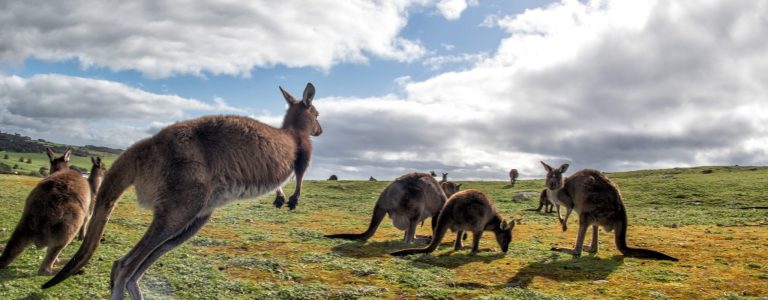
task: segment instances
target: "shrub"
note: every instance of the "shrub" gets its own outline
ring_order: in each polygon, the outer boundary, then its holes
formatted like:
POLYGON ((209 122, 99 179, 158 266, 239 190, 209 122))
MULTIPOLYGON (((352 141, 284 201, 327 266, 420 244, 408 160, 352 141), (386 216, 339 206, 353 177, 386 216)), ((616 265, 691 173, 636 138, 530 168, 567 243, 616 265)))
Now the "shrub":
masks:
POLYGON ((31 164, 32 162, 32 161, 29 157, 26 161, 27 164, 31 164))

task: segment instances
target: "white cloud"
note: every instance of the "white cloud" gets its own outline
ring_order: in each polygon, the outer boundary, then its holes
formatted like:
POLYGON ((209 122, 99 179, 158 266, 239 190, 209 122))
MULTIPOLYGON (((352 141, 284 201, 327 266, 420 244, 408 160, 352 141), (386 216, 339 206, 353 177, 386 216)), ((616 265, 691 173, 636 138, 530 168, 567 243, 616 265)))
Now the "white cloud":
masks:
POLYGON ((457 0, 440 0, 437 4, 437 8, 444 17, 449 20, 455 20, 459 19, 463 11, 467 9, 468 6, 473 5, 477 5, 477 1, 457 0))
POLYGON ((537 160, 572 163, 574 169, 589 167, 611 171, 644 168, 721 164, 768 164, 768 51, 768 4, 761 2, 704 1, 695 3, 684 1, 599 1, 581 2, 567 0, 547 7, 500 19, 498 24, 508 32, 495 55, 462 72, 447 72, 424 81, 402 81, 405 96, 374 99, 356 99, 319 104, 327 128, 323 136, 317 139, 317 172, 332 171, 343 177, 365 178, 369 172, 393 177, 404 171, 442 169, 453 173, 454 178, 504 178, 508 168, 517 167, 525 177, 543 175, 537 160), (333 165, 362 165, 359 172, 339 172, 333 165))
POLYGON ((0 75, 0 126, 7 130, 47 139, 78 144, 93 143, 124 147, 154 132, 159 128, 173 121, 188 118, 191 113, 221 113, 244 112, 242 109, 230 106, 221 98, 214 99, 212 104, 173 95, 154 94, 140 89, 116 82, 52 74, 41 74, 28 78, 0 75))
POLYGON ((30 57, 46 60, 78 59, 83 67, 104 67, 114 70, 136 70, 150 77, 166 77, 178 74, 207 74, 248 75, 252 68, 279 65, 328 69, 338 62, 364 62, 371 56, 400 61, 411 61, 426 53, 420 42, 399 37, 399 32, 406 24, 409 6, 426 5, 427 1, 396 0, 392 1, 371 1, 363 0, 341 1, 272 1, 266 0, 223 2, 217 1, 201 1, 182 4, 170 1, 148 1, 110 2, 87 0, 58 2, 42 1, 15 1, 4 4, 0 19, 0 61, 18 63, 30 57))

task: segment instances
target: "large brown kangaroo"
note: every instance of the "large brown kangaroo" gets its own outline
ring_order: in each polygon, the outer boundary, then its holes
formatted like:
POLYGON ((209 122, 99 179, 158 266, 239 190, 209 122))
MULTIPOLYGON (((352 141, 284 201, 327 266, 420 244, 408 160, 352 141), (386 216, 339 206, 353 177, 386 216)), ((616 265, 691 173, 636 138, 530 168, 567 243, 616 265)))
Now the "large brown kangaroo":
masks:
POLYGON ((376 203, 368 229, 364 232, 359 234, 339 234, 325 235, 329 238, 336 238, 366 241, 373 235, 384 218, 388 213, 395 227, 401 230, 405 230, 404 241, 411 244, 415 238, 415 233, 417 225, 427 218, 432 217, 432 227, 434 231, 439 213, 448 198, 436 180, 430 174, 422 173, 409 173, 398 178, 384 189, 376 203))
POLYGON ((302 100, 298 101, 280 87, 289 106, 280 129, 274 128, 251 118, 238 116, 208 116, 177 123, 165 128, 153 136, 138 142, 122 153, 107 172, 102 186, 99 190, 92 220, 84 242, 70 262, 53 278, 44 284, 43 288, 51 287, 77 272, 89 261, 98 245, 110 215, 123 191, 134 184, 139 205, 153 209, 153 218, 145 234, 129 252, 114 263, 111 275, 111 294, 113 299, 122 299, 126 290, 133 299, 143 299, 138 283, 144 272, 162 255, 194 236, 209 219, 216 208, 240 198, 257 197, 274 191, 288 180, 293 172, 296 176, 296 187, 288 203, 289 207, 295 207, 300 197, 303 177, 309 165, 311 154, 310 135, 317 136, 323 132, 317 120, 318 112, 312 104, 315 90, 312 84, 307 84, 302 100))
POLYGON ((566 179, 562 175, 570 165, 564 164, 557 168, 553 168, 545 163, 541 162, 547 172, 545 181, 548 199, 557 206, 558 217, 564 232, 567 228, 566 223, 571 211, 575 210, 579 217, 579 231, 574 249, 552 247, 553 251, 569 253, 575 256, 581 256, 582 249, 595 254, 598 250, 598 225, 608 232, 615 230, 615 243, 619 251, 625 256, 677 261, 678 259, 656 251, 645 249, 628 247, 626 241, 626 234, 628 223, 627 214, 618 187, 599 171, 591 169, 584 169, 576 172, 566 179), (589 246, 583 245, 587 228, 592 225, 592 240, 589 246), (560 211, 561 206, 566 208, 566 217, 562 217, 560 211))
POLYGON ((430 253, 436 250, 449 228, 457 233, 454 249, 459 250, 463 247, 462 242, 465 231, 471 231, 473 235, 472 253, 480 252, 479 243, 483 231, 493 231, 497 242, 505 254, 508 250, 508 246, 512 239, 512 230, 515 225, 514 221, 507 223, 499 214, 487 195, 479 190, 469 189, 454 194, 445 205, 439 215, 436 227, 433 232, 433 237, 430 243, 426 248, 408 249, 397 251, 390 254, 394 256, 402 256, 421 253, 430 253))
POLYGON ((61 157, 56 157, 54 152, 49 148, 48 155, 50 159, 51 169, 50 175, 38 183, 28 196, 20 221, 11 236, 0 258, 0 268, 4 268, 22 253, 25 248, 34 243, 38 249, 47 247, 47 253, 39 269, 38 273, 42 275, 50 275, 54 273, 53 266, 58 260, 59 253, 68 245, 78 232, 84 233, 91 197, 89 185, 79 172, 69 169, 68 163, 71 153, 71 149, 66 149, 61 157))

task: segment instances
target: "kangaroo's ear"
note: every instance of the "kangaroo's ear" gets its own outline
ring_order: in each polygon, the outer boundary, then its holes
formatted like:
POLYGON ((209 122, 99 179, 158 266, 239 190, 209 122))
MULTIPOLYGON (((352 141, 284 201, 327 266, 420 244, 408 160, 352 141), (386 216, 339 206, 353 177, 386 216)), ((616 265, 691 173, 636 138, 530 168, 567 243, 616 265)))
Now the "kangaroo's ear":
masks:
POLYGON ((91 157, 92 164, 97 165, 98 165, 97 161, 97 157, 91 157))
POLYGON ((306 107, 310 107, 312 105, 312 101, 314 97, 315 93, 315 88, 313 84, 309 83, 308 83, 304 90, 303 97, 302 101, 306 107))
POLYGON ((298 101, 289 93, 282 88, 282 86, 279 86, 279 88, 285 99, 288 104, 291 105, 296 104, 298 101))
POLYGON ((559 169, 561 173, 565 173, 568 168, 569 168, 569 164, 562 164, 559 169))
POLYGON ((515 227, 516 223, 514 220, 515 219, 511 219, 509 223, 509 228, 511 229, 515 227))
POLYGON ((69 162, 71 153, 71 149, 69 148, 67 148, 64 152, 63 157, 65 162, 69 162))
POLYGON ((507 221, 503 220, 502 221, 500 224, 500 228, 501 230, 505 230, 509 229, 509 225, 508 225, 507 221))
POLYGON ((542 161, 540 161, 543 166, 548 173, 553 171, 553 168, 547 164, 542 161))
POLYGON ((102 159, 101 158, 97 156, 96 159, 99 164, 100 166, 102 162, 102 159))
POLYGON ((53 150, 52 149, 48 147, 47 149, 46 147, 47 151, 47 156, 48 156, 50 161, 52 162, 55 158, 55 154, 53 150))

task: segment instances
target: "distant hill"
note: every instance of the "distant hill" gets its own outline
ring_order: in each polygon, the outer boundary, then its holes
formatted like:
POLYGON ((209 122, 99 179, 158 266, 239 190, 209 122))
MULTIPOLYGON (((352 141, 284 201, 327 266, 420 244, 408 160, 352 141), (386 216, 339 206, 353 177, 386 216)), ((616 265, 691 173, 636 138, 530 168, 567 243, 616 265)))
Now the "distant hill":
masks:
POLYGON ((84 157, 91 155, 98 155, 102 153, 118 154, 122 153, 123 149, 115 149, 107 147, 91 145, 80 146, 76 146, 60 144, 55 143, 41 139, 34 140, 30 137, 24 136, 17 133, 8 133, 0 132, 0 150, 9 152, 30 153, 45 153, 48 146, 58 153, 62 152, 67 147, 71 148, 73 155, 84 157))

